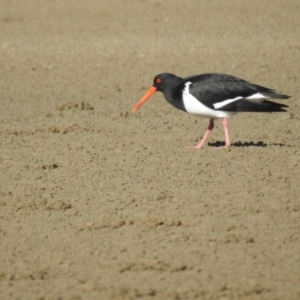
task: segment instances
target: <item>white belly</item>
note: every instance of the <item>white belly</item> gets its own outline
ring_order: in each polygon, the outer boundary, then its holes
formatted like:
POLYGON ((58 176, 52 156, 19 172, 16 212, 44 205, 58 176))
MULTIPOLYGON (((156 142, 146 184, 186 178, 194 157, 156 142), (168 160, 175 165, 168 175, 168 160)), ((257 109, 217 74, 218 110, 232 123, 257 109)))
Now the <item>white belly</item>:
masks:
POLYGON ((217 111, 210 108, 204 105, 199 101, 191 94, 189 92, 189 86, 192 82, 187 82, 185 88, 183 92, 183 101, 186 111, 191 114, 196 116, 208 118, 223 118, 223 117, 227 118, 231 118, 236 112, 217 111))

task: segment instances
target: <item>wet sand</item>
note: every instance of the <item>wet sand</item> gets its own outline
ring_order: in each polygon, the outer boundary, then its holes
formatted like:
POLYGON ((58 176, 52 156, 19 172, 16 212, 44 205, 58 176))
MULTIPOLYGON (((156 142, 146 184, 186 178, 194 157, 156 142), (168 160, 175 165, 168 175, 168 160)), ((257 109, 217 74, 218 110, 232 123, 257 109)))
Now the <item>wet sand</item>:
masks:
POLYGON ((300 133, 300 83, 300 3, 296 0, 253 1, 139 0, 129 1, 15 1, 3 0, 0 12, 0 141, 0 293, 2 299, 292 299, 300 299, 300 133), (214 150, 224 139, 221 121, 217 123, 208 145, 201 151, 185 149, 200 139, 208 124, 208 120, 193 117, 171 107, 159 93, 136 113, 130 112, 133 106, 151 85, 154 75, 168 71, 183 77, 206 72, 228 73, 292 96, 287 102, 290 106, 288 113, 258 114, 242 113, 229 121, 233 146, 228 150, 214 150))

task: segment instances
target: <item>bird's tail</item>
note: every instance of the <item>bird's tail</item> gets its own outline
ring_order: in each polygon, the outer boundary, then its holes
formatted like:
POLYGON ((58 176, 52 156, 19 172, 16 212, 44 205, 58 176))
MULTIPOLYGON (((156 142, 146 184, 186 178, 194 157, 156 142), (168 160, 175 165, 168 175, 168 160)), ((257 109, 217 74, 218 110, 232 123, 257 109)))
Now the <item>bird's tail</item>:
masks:
POLYGON ((275 91, 269 90, 271 91, 261 92, 260 92, 262 95, 268 98, 273 99, 287 99, 291 97, 291 96, 283 94, 276 93, 275 91))
MULTIPOLYGON (((259 102, 253 101, 240 101, 237 106, 237 111, 244 112, 286 112, 286 109, 283 109, 288 107, 288 105, 283 104, 274 102, 269 100, 264 100, 259 102)), ((283 95, 277 94, 280 96, 285 96, 287 95, 283 95)), ((282 99, 287 99, 285 98, 279 98, 282 99)))

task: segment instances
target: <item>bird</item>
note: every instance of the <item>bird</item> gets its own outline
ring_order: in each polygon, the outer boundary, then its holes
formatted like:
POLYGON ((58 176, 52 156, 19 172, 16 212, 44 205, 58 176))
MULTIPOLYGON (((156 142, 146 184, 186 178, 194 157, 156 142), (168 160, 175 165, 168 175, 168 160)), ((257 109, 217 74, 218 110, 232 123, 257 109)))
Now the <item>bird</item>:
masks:
POLYGON ((193 115, 200 117, 209 118, 209 125, 202 139, 194 146, 189 146, 186 148, 198 149, 202 149, 211 133, 214 127, 214 121, 221 118, 225 136, 225 145, 219 148, 229 148, 231 145, 231 140, 229 134, 228 119, 241 112, 286 112, 287 105, 271 101, 270 99, 279 99, 281 100, 290 98, 291 96, 277 93, 275 90, 249 82, 240 78, 231 75, 219 73, 208 73, 182 78, 170 73, 161 73, 154 77, 153 84, 142 98, 136 104, 132 109, 133 112, 137 111, 147 100, 157 92, 162 92, 166 100, 172 105, 178 109, 193 115))

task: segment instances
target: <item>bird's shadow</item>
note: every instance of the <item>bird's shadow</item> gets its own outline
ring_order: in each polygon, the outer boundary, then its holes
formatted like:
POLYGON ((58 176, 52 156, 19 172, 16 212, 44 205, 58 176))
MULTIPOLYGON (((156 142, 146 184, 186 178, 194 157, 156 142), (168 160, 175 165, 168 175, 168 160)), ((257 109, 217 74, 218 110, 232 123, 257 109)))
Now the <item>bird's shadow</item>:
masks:
MULTIPOLYGON (((268 144, 262 141, 254 142, 253 141, 247 142, 243 142, 240 141, 230 144, 235 147, 267 147, 268 145, 268 144)), ((209 142, 208 145, 212 147, 220 147, 225 146, 225 142, 219 141, 215 141, 217 142, 209 142)), ((273 146, 278 146, 282 147, 285 146, 290 147, 290 145, 286 145, 282 143, 272 143, 273 146)))

